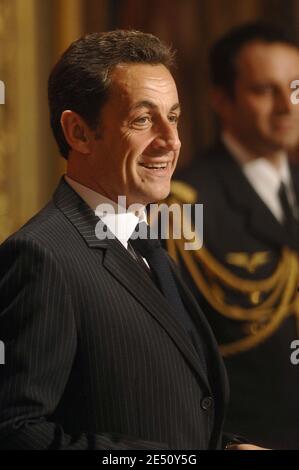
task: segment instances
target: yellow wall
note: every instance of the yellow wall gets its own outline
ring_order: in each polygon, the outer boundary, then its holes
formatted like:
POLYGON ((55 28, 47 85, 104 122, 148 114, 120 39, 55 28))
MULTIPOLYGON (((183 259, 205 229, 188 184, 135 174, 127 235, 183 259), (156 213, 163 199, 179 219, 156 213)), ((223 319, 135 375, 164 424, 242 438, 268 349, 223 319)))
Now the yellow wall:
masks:
POLYGON ((299 15, 298 2, 278 0, 127 0, 0 0, 0 78, 5 84, 5 104, 0 104, 0 242, 19 227, 47 201, 65 169, 65 162, 59 155, 50 131, 47 101, 47 79, 51 68, 62 51, 76 38, 88 31, 112 29, 116 27, 141 29, 158 35, 178 49, 178 59, 179 67, 176 76, 184 112, 181 129, 182 145, 181 162, 186 163, 191 159, 199 143, 206 144, 211 137, 214 123, 208 97, 208 79, 206 71, 206 52, 212 40, 236 23, 261 16, 268 18, 274 15, 278 18, 288 13, 295 25, 299 15))

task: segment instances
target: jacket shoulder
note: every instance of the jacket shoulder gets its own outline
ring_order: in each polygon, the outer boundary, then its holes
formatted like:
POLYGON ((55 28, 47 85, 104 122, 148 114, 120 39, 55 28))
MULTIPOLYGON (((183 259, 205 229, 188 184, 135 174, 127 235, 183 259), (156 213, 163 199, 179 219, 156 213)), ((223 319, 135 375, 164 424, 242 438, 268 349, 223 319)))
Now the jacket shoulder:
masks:
POLYGON ((7 238, 1 245, 2 250, 9 246, 32 242, 36 245, 46 248, 50 250, 56 251, 57 244, 62 243, 67 239, 66 234, 70 229, 71 225, 59 209, 55 205, 52 200, 49 203, 30 219, 18 230, 7 238))

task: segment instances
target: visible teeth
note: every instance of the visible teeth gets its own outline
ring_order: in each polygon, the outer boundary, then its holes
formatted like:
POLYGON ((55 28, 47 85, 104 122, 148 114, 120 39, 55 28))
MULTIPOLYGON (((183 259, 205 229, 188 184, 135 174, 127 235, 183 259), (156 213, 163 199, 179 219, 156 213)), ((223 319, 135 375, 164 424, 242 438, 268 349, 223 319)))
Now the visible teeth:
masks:
POLYGON ((154 164, 144 164, 142 165, 146 167, 147 168, 154 168, 158 169, 162 168, 166 168, 167 164, 168 163, 156 163, 154 164))

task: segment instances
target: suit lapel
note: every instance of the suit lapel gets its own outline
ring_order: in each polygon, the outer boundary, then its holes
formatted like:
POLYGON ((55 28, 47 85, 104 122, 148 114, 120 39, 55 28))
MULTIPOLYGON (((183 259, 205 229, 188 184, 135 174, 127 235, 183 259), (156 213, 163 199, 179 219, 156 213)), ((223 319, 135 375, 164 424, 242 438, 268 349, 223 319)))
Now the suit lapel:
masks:
POLYGON ((292 182, 295 194, 297 206, 299 206, 299 167, 293 166, 295 165, 290 165, 290 169, 292 182))
POLYGON ((241 212, 246 215, 249 229, 260 238, 273 245, 283 246, 286 242, 286 235, 281 225, 276 219, 272 213, 252 187, 238 165, 225 147, 221 143, 217 151, 217 156, 214 161, 215 166, 215 170, 230 203, 230 207, 235 207, 241 212))
POLYGON ((95 232, 99 218, 95 216, 94 212, 65 181, 64 178, 62 178, 54 194, 53 199, 55 205, 62 211, 65 216, 80 234, 90 248, 107 248, 107 239, 98 239, 95 232))
POLYGON ((204 385, 209 389, 207 378, 201 365, 196 352, 187 334, 175 317, 170 306, 162 294, 145 271, 133 258, 117 239, 98 239, 95 232, 96 225, 101 229, 104 225, 94 213, 63 179, 59 185, 55 193, 53 198, 56 205, 64 214, 80 234, 90 249, 101 249, 106 251, 103 257, 103 266, 117 281, 121 283, 161 326, 171 338, 190 365, 199 376, 204 385))
POLYGON ((142 267, 137 263, 122 245, 115 240, 110 240, 111 248, 107 250, 104 260, 104 266, 143 306, 148 312, 160 325, 172 339, 193 368, 200 376, 208 389, 209 387, 207 379, 197 354, 191 342, 189 337, 175 316, 171 307, 165 298, 142 267))

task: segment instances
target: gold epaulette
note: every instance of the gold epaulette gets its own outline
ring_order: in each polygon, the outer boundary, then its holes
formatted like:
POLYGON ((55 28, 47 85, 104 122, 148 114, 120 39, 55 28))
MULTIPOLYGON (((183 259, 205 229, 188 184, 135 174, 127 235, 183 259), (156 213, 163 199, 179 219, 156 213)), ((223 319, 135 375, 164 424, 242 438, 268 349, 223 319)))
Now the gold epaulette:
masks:
POLYGON ((280 260, 272 275, 260 280, 252 280, 244 279, 233 273, 210 253, 204 245, 200 250, 190 251, 184 250, 184 239, 167 239, 167 250, 176 262, 180 258, 189 272, 196 286, 211 306, 222 316, 240 323, 241 328, 244 332, 245 336, 231 343, 219 345, 223 356, 229 356, 249 350, 269 338, 279 327, 284 319, 293 313, 296 317, 298 331, 299 333, 299 301, 297 291, 299 275, 299 258, 297 253, 285 247, 282 251, 280 260), (251 299, 252 306, 247 308, 237 305, 233 305, 227 302, 225 292, 227 288, 251 299))
POLYGON ((197 200, 197 191, 190 185, 182 181, 178 180, 174 180, 171 184, 171 196, 181 203, 185 203, 194 204, 197 200))
MULTIPOLYGON (((275 333, 285 319, 290 315, 296 315, 298 333, 299 335, 299 301, 297 291, 299 275, 299 257, 297 253, 285 247, 282 251, 279 262, 270 276, 259 280, 242 278, 217 259, 204 245, 201 249, 191 250, 185 250, 185 238, 169 238, 166 243, 168 252, 175 262, 183 262, 198 289, 213 309, 219 314, 232 321, 238 322, 244 335, 231 343, 220 344, 220 349, 224 357, 242 353, 255 347, 275 333), (226 293, 231 291, 247 300, 251 301, 247 308, 241 303, 232 305, 228 300, 226 293)), ((166 202, 169 206, 174 203, 183 204, 195 204, 198 200, 198 193, 192 186, 176 179, 171 186, 171 192, 166 202)), ((240 265, 245 265, 251 274, 259 265, 269 261, 267 252, 258 252, 249 257, 239 252, 238 256, 228 257, 229 264, 240 265)), ((183 226, 192 229, 191 222, 185 218, 183 213, 183 226)), ((201 246, 199 234, 195 232, 195 246, 201 246)), ((174 233, 171 226, 176 223, 173 217, 170 221, 170 233, 174 233)))

